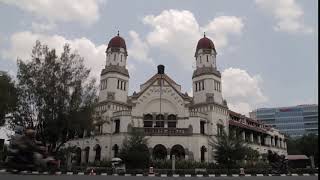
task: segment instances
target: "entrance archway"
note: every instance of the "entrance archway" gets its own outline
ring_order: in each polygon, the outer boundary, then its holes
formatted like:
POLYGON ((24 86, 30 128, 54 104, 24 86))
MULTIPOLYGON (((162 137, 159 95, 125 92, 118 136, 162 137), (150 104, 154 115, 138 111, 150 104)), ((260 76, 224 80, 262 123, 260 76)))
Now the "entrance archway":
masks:
POLYGON ((166 159, 167 155, 167 150, 165 146, 161 144, 156 145, 153 149, 153 158, 156 160, 162 160, 166 159))
POLYGON ((97 144, 94 149, 96 153, 95 154, 95 161, 100 161, 101 159, 101 146, 98 144, 97 144))
POLYGON ((86 147, 85 150, 85 156, 84 160, 85 158, 85 163, 88 163, 89 161, 89 157, 90 147, 86 147))
POLYGON ((202 146, 200 150, 201 152, 201 162, 204 162, 205 160, 205 152, 207 152, 207 150, 205 146, 202 146))
POLYGON ((114 157, 118 157, 119 149, 118 145, 116 144, 115 144, 112 149, 114 152, 114 157))
POLYGON ((184 148, 180 145, 174 145, 171 149, 170 155, 170 159, 172 159, 172 155, 175 155, 175 159, 178 160, 184 160, 185 158, 185 152, 184 148))
POLYGON ((76 157, 75 155, 76 165, 78 165, 78 167, 81 163, 81 148, 79 147, 77 147, 75 153, 76 157))

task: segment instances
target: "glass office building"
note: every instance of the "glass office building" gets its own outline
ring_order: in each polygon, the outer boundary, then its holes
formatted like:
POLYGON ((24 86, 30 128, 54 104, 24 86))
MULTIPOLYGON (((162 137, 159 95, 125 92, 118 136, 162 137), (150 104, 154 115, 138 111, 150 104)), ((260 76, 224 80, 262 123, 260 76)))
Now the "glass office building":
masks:
POLYGON ((264 108, 260 108, 251 112, 250 113, 250 117, 254 119, 260 120, 266 124, 270 125, 278 129, 282 132, 292 137, 298 137, 309 133, 313 133, 318 135, 318 105, 314 104, 309 105, 301 105, 289 107, 264 108))

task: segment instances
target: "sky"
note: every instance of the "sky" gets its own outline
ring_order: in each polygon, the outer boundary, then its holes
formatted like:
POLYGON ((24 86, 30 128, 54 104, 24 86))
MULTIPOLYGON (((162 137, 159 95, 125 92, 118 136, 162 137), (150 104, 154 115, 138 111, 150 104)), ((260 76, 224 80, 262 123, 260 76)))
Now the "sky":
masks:
POLYGON ((194 54, 197 42, 205 33, 214 42, 217 52, 217 66, 222 75, 222 93, 227 102, 230 109, 245 114, 256 108, 280 106, 290 106, 300 104, 318 104, 318 1, 308 0, 243 0, 239 1, 229 0, 220 1, 214 0, 120 0, 0 0, 0 70, 5 71, 14 77, 17 71, 16 61, 18 57, 24 61, 30 59, 31 50, 37 39, 60 52, 66 42, 85 59, 85 65, 91 69, 91 76, 99 80, 99 75, 105 64, 105 50, 110 39, 120 31, 120 35, 125 39, 128 51, 128 61, 127 67, 130 73, 129 96, 135 91, 139 91, 139 86, 157 72, 156 67, 159 63, 165 65, 165 72, 173 79, 182 86, 182 91, 192 95, 192 74, 195 64, 194 54))

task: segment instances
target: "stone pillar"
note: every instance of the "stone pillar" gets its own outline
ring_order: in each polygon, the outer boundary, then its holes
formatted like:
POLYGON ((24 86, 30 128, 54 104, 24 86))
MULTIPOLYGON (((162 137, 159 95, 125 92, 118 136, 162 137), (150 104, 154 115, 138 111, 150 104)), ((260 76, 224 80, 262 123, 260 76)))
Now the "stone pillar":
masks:
POLYGON ((171 150, 170 148, 167 148, 167 160, 170 160, 170 156, 171 150))
POLYGON ((279 138, 279 147, 282 148, 283 148, 282 139, 279 138))
POLYGON ((275 142, 273 137, 271 135, 271 146, 275 146, 275 142))
POLYGON ((259 135, 257 136, 258 144, 261 145, 261 136, 259 135))
POLYGON ((245 141, 245 137, 246 137, 245 131, 242 131, 241 135, 242 133, 242 140, 245 141))
POLYGON ((189 152, 188 148, 186 148, 184 149, 185 153, 185 160, 188 160, 189 158, 189 152))
POLYGON ((264 143, 267 147, 269 144, 269 136, 266 136, 264 139, 264 143))
POLYGON ((85 150, 83 148, 81 151, 81 163, 85 163, 85 150))
POLYGON ((253 133, 250 133, 250 141, 252 144, 254 140, 253 133))

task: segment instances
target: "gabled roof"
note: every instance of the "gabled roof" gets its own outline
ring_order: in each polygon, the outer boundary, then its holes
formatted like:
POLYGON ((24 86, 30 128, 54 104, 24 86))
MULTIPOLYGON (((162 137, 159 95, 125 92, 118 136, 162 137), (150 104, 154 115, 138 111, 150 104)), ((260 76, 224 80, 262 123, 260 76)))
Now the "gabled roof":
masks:
POLYGON ((290 160, 305 160, 310 159, 305 155, 287 155, 287 159, 290 160))
POLYGON ((143 84, 140 86, 147 85, 143 90, 137 93, 132 95, 131 97, 136 99, 140 97, 150 86, 152 86, 155 81, 162 78, 163 80, 167 81, 167 82, 183 99, 187 99, 191 101, 192 99, 192 97, 191 97, 186 94, 182 93, 177 89, 173 85, 181 86, 178 84, 168 76, 165 74, 156 74, 153 76, 143 84))
POLYGON ((155 74, 154 76, 153 76, 148 80, 144 83, 141 85, 145 85, 153 82, 157 79, 160 79, 161 77, 161 75, 162 75, 162 79, 164 79, 168 81, 169 83, 174 84, 180 86, 179 84, 178 84, 167 75, 165 74, 155 74))

